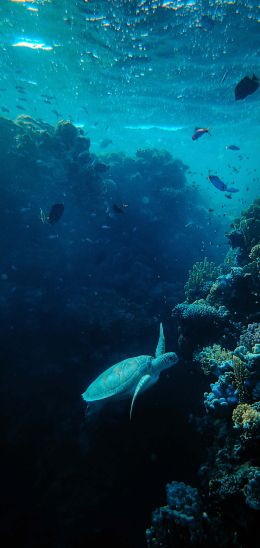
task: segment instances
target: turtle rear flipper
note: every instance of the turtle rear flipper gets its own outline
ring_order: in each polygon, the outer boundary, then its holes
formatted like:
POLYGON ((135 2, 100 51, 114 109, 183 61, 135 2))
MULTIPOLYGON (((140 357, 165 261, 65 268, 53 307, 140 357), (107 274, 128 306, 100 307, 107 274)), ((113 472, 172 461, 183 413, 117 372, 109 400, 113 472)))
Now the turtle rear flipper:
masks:
POLYGON ((139 393, 148 382, 152 379, 151 375, 147 374, 143 376, 142 376, 137 385, 133 396, 130 411, 130 420, 131 420, 133 408, 134 403, 136 398, 139 393))

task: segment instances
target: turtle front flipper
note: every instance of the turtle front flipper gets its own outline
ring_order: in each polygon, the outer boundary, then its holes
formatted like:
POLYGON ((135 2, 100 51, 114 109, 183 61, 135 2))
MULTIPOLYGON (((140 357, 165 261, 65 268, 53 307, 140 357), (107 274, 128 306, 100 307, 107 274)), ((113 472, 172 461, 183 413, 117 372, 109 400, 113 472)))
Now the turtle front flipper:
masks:
POLYGON ((161 322, 160 325, 159 340, 156 349, 155 356, 156 358, 160 356, 165 353, 165 339, 164 335, 163 326, 161 322))
POLYGON ((133 408, 134 403, 137 396, 144 386, 152 379, 151 375, 147 374, 143 376, 142 376, 137 385, 133 396, 130 411, 130 421, 131 419, 133 408))

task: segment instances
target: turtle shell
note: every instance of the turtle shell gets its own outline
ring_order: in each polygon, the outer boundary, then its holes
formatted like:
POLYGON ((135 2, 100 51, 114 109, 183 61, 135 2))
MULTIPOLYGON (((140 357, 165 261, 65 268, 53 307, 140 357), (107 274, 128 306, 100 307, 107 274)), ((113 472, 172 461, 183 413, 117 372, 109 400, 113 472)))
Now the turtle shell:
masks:
POLYGON ((127 395, 132 393, 141 377, 147 372, 147 369, 153 359, 151 356, 143 355, 141 356, 129 358, 117 363, 106 370, 93 381, 82 396, 85 401, 89 402, 99 400, 118 395, 127 395))

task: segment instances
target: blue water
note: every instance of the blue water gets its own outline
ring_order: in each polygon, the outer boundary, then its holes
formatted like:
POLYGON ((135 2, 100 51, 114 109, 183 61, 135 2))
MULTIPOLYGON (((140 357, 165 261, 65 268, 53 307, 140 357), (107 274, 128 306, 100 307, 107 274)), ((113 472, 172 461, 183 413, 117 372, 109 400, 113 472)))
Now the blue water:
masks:
MULTIPOLYGON (((4 505, 1 526, 4 546, 69 548, 108 545, 137 548, 146 546, 145 529, 150 526, 152 510, 165 504, 165 484, 173 480, 198 485, 198 468, 205 459, 207 441, 200 439, 188 417, 203 413, 203 393, 210 385, 190 369, 192 355, 181 355, 180 331, 171 309, 185 299, 184 287, 193 264, 206 258, 218 265, 223 262, 230 245, 225 235, 234 219, 259 196, 259 144, 260 88, 242 101, 235 101, 234 88, 244 76, 260 75, 260 9, 258 1, 100 0, 0 0, 0 140, 1 252, 0 275, 2 457, 4 505), (180 353, 178 369, 164 373, 153 389, 137 399, 133 423, 129 423, 130 401, 119 403, 90 422, 81 395, 96 376, 112 365, 128 357, 155 353, 160 321, 165 327, 166 349, 180 353), (54 203, 64 203, 64 214, 55 224, 44 223, 54 203), (238 193, 221 192, 211 184, 209 174, 217 175, 228 188, 238 188, 238 193), (57 129, 63 120, 76 130, 73 138, 60 137, 57 129), (192 140, 195 126, 210 130, 197 140, 192 140), (228 149, 233 144, 240 150, 228 149)), ((234 347, 243 326, 259 320, 256 312, 235 310, 228 348, 234 347)), ((254 544, 246 544, 241 536, 237 546, 249 548, 254 544)), ((180 546, 192 546, 185 539, 180 546)))

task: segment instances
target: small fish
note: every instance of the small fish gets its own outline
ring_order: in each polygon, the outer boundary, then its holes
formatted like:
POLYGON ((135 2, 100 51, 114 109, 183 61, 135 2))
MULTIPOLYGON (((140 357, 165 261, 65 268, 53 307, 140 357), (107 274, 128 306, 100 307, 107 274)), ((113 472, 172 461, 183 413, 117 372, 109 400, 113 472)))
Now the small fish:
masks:
POLYGON ((207 133, 210 134, 210 132, 209 128, 203 128, 195 127, 194 132, 194 134, 192 136, 192 140, 196 140, 200 138, 203 134, 207 133))
POLYGON ((16 107, 17 109, 25 111, 26 110, 23 106, 19 105, 16 105, 16 107))
POLYGON ((115 202, 112 207, 113 207, 113 210, 117 213, 123 214, 124 212, 124 208, 128 207, 128 205, 127 204, 123 204, 120 206, 118 206, 115 202))
POLYGON ((246 98, 247 96, 252 94, 258 89, 259 85, 259 79, 253 74, 254 75, 250 78, 251 77, 246 76, 236 85, 235 90, 235 100, 241 100, 246 98))
POLYGON ((227 186, 218 176, 214 175, 209 175, 208 178, 210 181, 215 187, 216 188, 221 191, 225 191, 229 193, 235 193, 239 191, 240 190, 233 187, 229 188, 227 186))
POLYGON ((103 224, 102 226, 101 224, 101 228, 105 230, 107 230, 111 229, 111 226, 103 224))
POLYGON ((59 238, 59 235, 57 234, 52 234, 48 236, 48 239, 52 240, 55 239, 59 238))
POLYGON ((40 211, 40 217, 42 222, 45 223, 54 224, 58 221, 59 221, 64 212, 64 204, 62 203, 57 203, 52 206, 48 216, 45 214, 41 208, 40 211))
POLYGON ((2 112, 4 112, 8 113, 11 111, 9 109, 3 106, 4 107, 1 107, 2 112))
POLYGON ((50 100, 55 99, 55 96, 53 96, 46 94, 41 94, 41 97, 45 98, 50 100))
POLYGON ((229 194, 225 194, 225 197, 229 199, 232 199, 232 196, 229 194))
POLYGON ((226 146, 225 148, 233 151, 237 151, 240 150, 240 147, 239 147, 235 145, 228 145, 230 146, 226 146))

